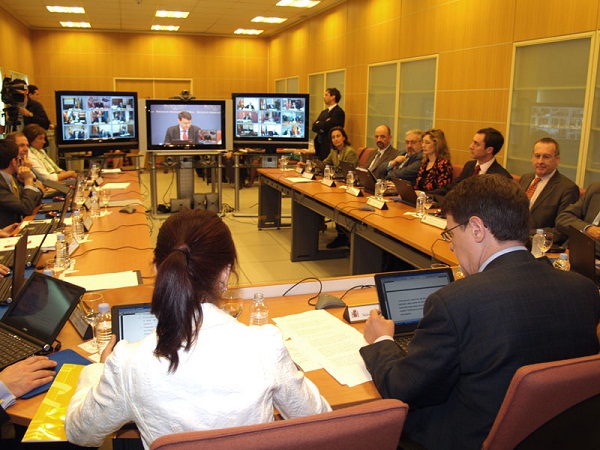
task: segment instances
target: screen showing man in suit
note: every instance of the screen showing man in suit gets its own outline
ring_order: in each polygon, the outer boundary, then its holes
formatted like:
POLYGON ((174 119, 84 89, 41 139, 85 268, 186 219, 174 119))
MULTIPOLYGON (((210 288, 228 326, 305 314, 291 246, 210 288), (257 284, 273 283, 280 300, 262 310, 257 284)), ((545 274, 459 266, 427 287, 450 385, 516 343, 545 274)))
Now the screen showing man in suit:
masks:
POLYGON ((600 317, 600 300, 595 283, 577 273, 557 270, 546 262, 536 260, 525 247, 529 234, 529 199, 514 181, 502 175, 484 175, 468 177, 445 196, 442 209, 447 218, 447 227, 440 237, 449 243, 466 275, 428 296, 423 308, 424 314, 406 353, 393 340, 394 322, 384 319, 377 310, 371 311, 364 333, 368 346, 361 348, 360 352, 379 392, 385 398, 397 398, 411 405, 402 434, 430 450, 480 448, 490 430, 514 373, 524 365, 572 358, 599 353, 599 345, 596 330, 600 317))
POLYGON ((178 113, 178 125, 175 125, 168 128, 165 136, 164 143, 167 144, 179 142, 188 142, 191 144, 195 144, 199 142, 199 135, 200 129, 198 126, 192 125, 192 116, 190 112, 186 111, 182 111, 178 113))

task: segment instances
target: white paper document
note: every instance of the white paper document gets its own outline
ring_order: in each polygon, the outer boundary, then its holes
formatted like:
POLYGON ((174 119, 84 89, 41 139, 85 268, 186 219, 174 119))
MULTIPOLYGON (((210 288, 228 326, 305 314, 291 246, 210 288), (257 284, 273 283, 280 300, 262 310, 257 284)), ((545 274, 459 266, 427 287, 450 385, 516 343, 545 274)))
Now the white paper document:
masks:
POLYGON ((122 172, 120 168, 116 168, 112 169, 102 169, 102 174, 118 174, 122 172))
POLYGON ((139 275, 139 271, 126 271, 122 272, 83 276, 67 276, 64 280, 68 282, 82 287, 89 291, 112 289, 132 286, 136 286, 140 284, 139 275))
POLYGON ((101 189, 120 190, 126 189, 130 184, 129 182, 119 183, 114 182, 112 183, 106 183, 99 188, 101 189))
MULTIPOLYGON (((359 349, 367 344, 362 334, 324 310, 314 310, 302 313, 272 319, 286 336, 290 336, 294 347, 300 351, 302 355, 320 365, 328 372, 341 384, 352 387, 372 380, 359 353, 359 349)), ((298 365, 302 366, 301 362, 295 361, 298 365)))
POLYGON ((287 179, 293 183, 304 183, 314 181, 312 180, 307 178, 301 177, 291 177, 287 179))

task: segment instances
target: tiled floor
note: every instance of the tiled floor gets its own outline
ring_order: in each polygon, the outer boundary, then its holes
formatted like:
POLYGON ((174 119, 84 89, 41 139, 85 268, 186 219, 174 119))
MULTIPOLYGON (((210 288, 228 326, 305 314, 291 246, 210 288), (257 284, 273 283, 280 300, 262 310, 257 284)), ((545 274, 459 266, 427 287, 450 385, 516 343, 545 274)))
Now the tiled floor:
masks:
MULTIPOLYGON (((307 277, 317 277, 322 278, 349 275, 349 259, 341 259, 305 262, 290 262, 291 231, 290 227, 277 230, 257 230, 258 198, 258 187, 256 182, 253 187, 240 190, 240 213, 226 213, 222 218, 232 231, 238 254, 239 265, 238 270, 239 284, 259 284, 275 282, 295 282, 307 277)), ((159 203, 168 203, 170 199, 176 197, 176 181, 172 171, 167 174, 158 171, 158 195, 159 203)), ((147 170, 141 175, 142 187, 146 208, 150 209, 150 199, 149 174, 147 170)), ((223 184, 223 204, 234 207, 234 185, 223 184)), ((161 224, 167 216, 157 219, 149 218, 154 243, 161 224)), ((334 226, 330 223, 327 230, 320 235, 324 244, 336 237, 334 226)), ((195 192, 207 192, 210 188, 202 178, 195 177, 195 192)), ((283 215, 289 217, 290 199, 283 199, 283 215)))

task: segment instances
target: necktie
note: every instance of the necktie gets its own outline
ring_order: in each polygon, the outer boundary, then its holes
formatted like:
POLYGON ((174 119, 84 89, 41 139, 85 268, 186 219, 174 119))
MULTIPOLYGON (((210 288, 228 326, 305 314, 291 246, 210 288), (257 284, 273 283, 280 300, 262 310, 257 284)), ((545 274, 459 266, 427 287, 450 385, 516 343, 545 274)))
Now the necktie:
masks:
POLYGON ((183 140, 188 140, 188 134, 187 130, 183 130, 183 140))
POLYGON ((531 200, 532 197, 536 189, 538 184, 541 180, 539 177, 536 177, 532 183, 531 183, 526 192, 527 197, 531 200))
POLYGON ((378 152, 377 154, 371 163, 369 167, 370 170, 374 170, 377 166, 381 157, 381 152, 378 152))
POLYGON ((11 176, 11 181, 12 193, 18 198, 20 198, 20 192, 17 184, 14 178, 12 177, 11 176))
POLYGON ((474 169, 473 176, 474 174, 474 176, 479 174, 481 169, 480 165, 478 164, 477 164, 474 169))

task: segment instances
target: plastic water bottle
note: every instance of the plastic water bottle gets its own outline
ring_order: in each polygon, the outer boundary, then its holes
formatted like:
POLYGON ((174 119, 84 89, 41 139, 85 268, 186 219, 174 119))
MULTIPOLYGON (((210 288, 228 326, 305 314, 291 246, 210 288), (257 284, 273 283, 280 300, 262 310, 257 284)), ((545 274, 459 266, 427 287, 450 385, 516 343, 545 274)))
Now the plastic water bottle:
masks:
POLYGON ((55 246, 55 268, 65 270, 69 267, 69 261, 67 244, 65 240, 65 235, 62 233, 57 234, 57 238, 55 246))
POLYGON ((305 171, 308 173, 312 173, 313 169, 312 162, 309 158, 306 162, 305 167, 305 171))
POLYGON ((98 349, 98 353, 101 354, 104 349, 110 341, 112 332, 112 320, 110 310, 110 305, 107 303, 102 303, 98 305, 98 320, 95 326, 96 341, 98 349))
POLYGON ((425 192, 420 192, 417 198, 416 203, 416 216, 419 217, 423 217, 425 212, 425 204, 426 196, 425 192))
POLYGON ((570 264, 568 258, 568 254, 566 253, 561 253, 558 258, 554 261, 553 266, 559 270, 568 271, 570 270, 570 264))
POLYGON ((539 258, 543 257, 545 253, 541 250, 544 248, 544 243, 545 239, 544 234, 544 229, 537 229, 535 234, 532 239, 532 247, 531 252, 535 258, 539 258))
POLYGON ((83 218, 82 218, 79 210, 75 210, 72 215, 72 231, 73 235, 77 242, 81 242, 84 238, 85 234, 85 231, 83 222, 83 218))
POLYGON ((254 293, 254 302, 250 308, 250 326, 260 326, 264 325, 268 323, 268 315, 269 313, 268 308, 264 302, 264 295, 261 293, 254 293))
POLYGON ((91 217, 98 217, 100 216, 100 212, 98 195, 96 191, 92 191, 94 192, 91 192, 90 203, 90 207, 91 217))
POLYGON ((347 189, 350 189, 354 187, 355 178, 354 173, 353 171, 348 171, 346 178, 346 181, 347 189))
POLYGON ((330 180, 331 178, 331 167, 330 165, 326 165, 324 169, 324 179, 326 180, 330 180))
POLYGON ((375 198, 379 199, 377 200, 382 200, 384 191, 384 181, 381 179, 377 179, 376 183, 375 184, 374 192, 375 198))

